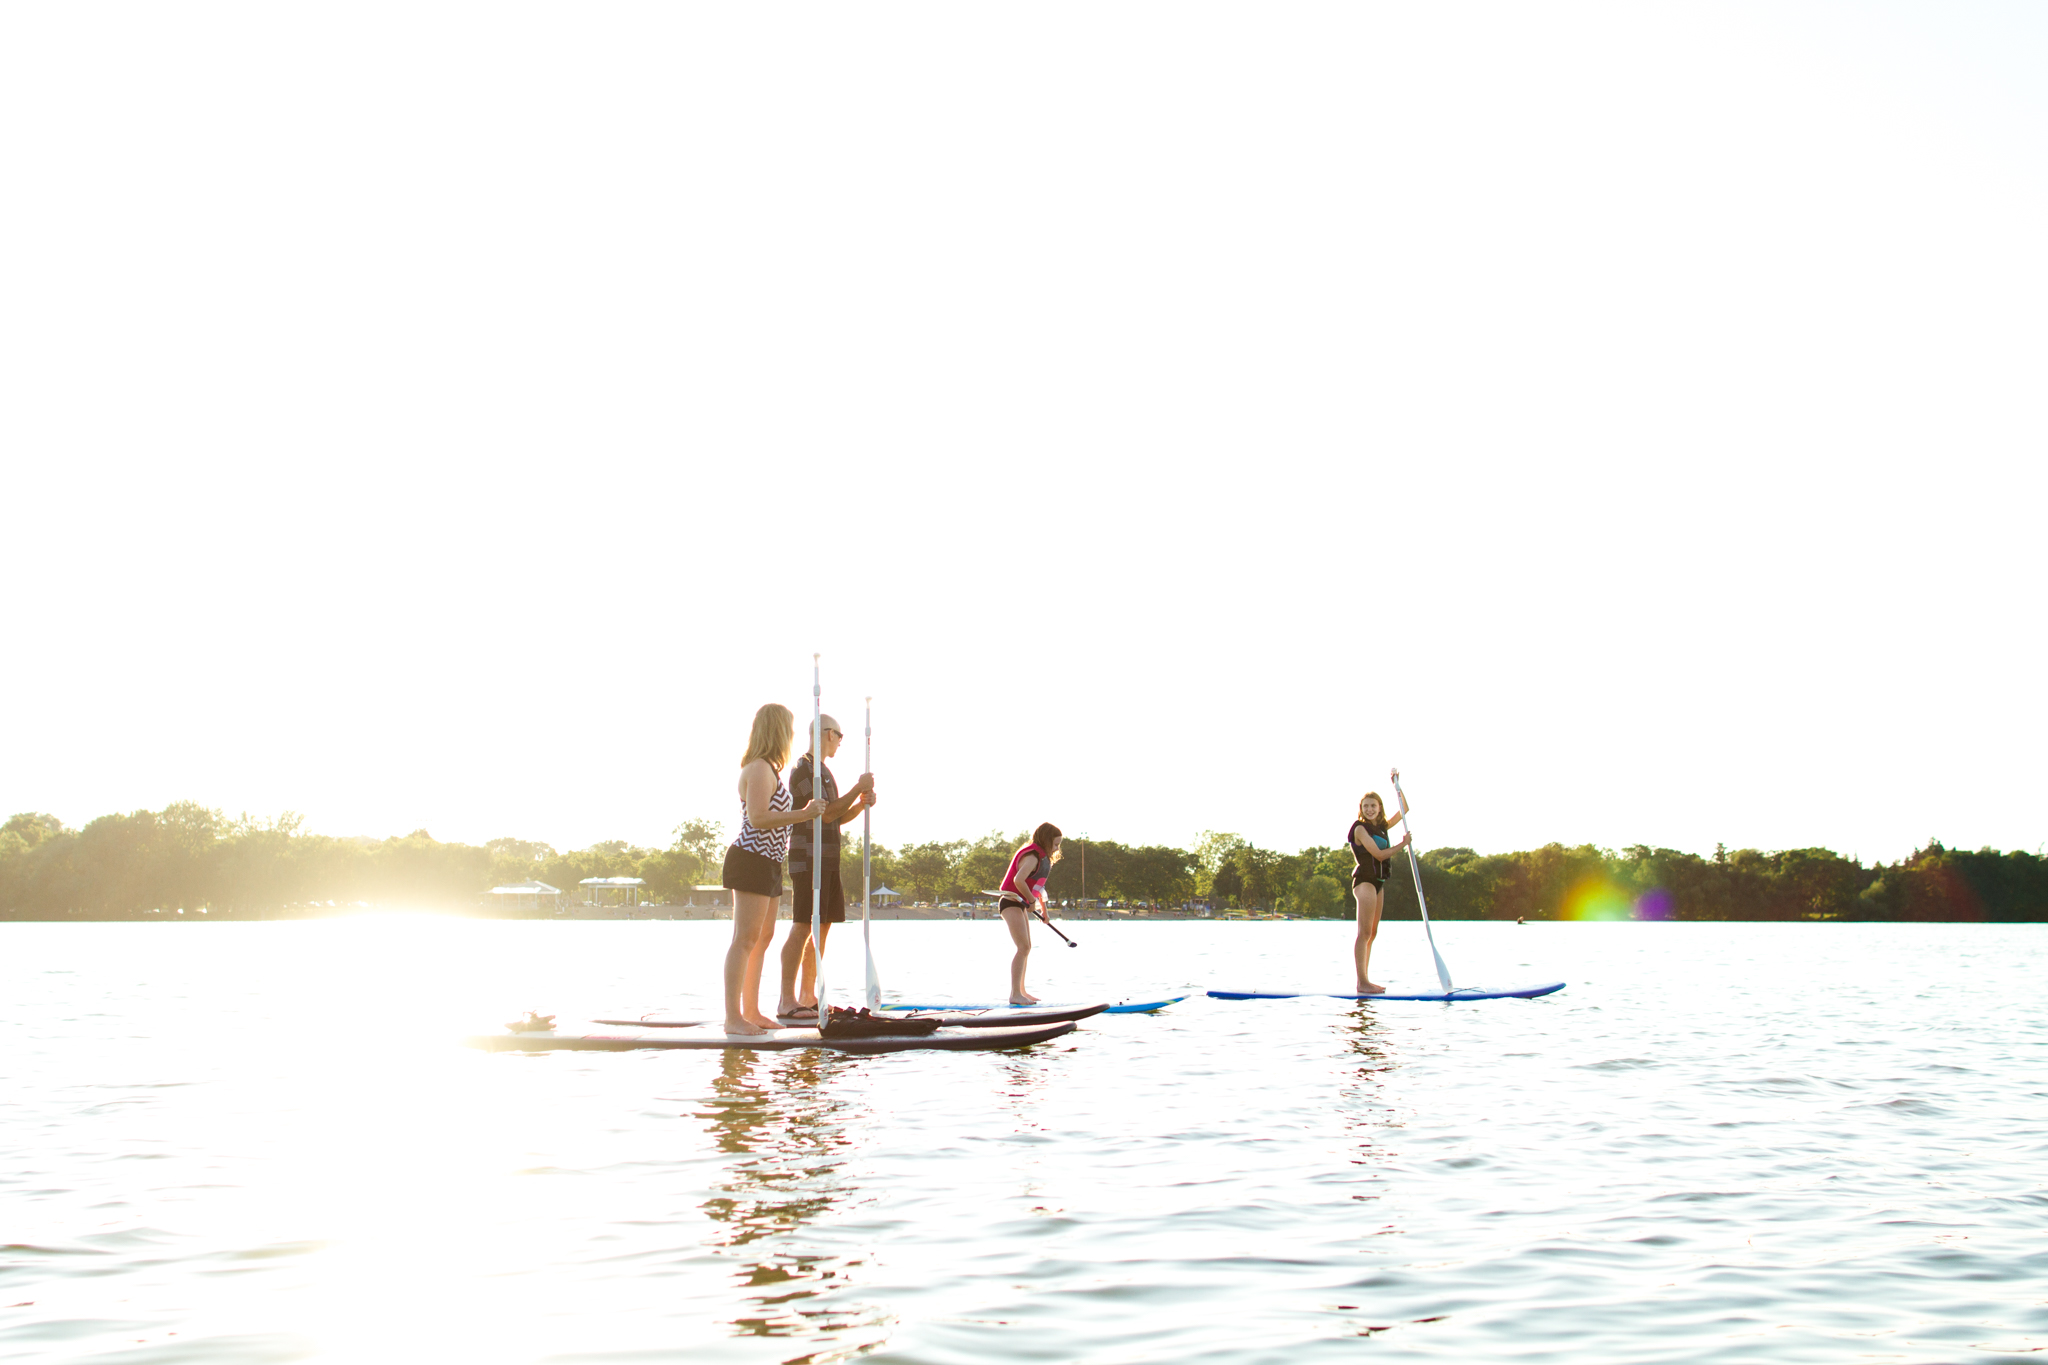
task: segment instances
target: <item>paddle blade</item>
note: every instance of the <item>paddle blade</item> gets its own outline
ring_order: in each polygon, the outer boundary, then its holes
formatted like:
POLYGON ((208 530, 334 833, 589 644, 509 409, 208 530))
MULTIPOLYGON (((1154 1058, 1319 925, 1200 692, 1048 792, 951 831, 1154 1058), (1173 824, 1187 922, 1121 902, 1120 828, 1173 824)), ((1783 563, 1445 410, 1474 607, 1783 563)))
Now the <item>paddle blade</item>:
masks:
POLYGON ((1445 962, 1435 948, 1432 941, 1432 955, 1434 959, 1437 976, 1445 993, 1449 993, 1453 990, 1452 979, 1445 962))

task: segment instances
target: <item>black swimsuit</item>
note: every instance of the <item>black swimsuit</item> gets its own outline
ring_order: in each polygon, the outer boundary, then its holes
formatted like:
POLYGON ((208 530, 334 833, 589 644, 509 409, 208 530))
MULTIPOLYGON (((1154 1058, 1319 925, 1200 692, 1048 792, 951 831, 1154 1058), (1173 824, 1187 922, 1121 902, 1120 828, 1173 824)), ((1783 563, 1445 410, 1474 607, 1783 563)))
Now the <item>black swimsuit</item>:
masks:
POLYGON ((1362 820, 1355 820, 1346 837, 1354 857, 1354 871, 1351 885, 1369 884, 1381 889, 1386 882, 1391 859, 1384 861, 1362 851, 1358 841, 1358 833, 1363 828, 1368 839, 1386 834, 1386 826, 1382 825, 1376 829, 1362 820))

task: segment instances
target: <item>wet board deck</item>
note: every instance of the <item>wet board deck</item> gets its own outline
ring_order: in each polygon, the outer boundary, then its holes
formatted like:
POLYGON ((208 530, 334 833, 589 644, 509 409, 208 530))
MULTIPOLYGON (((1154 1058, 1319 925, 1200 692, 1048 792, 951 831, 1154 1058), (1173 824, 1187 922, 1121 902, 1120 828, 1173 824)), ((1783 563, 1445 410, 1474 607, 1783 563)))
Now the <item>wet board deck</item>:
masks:
POLYGON ((1085 1010, 1110 1014, 1154 1012, 1187 998, 1180 996, 1156 1000, 1136 1002, 1126 1001, 1100 1006, 1060 1005, 1041 1003, 1035 1006, 1015 1007, 1004 1004, 938 1004, 892 1003, 882 1005, 881 1010, 912 1012, 928 1017, 931 1012, 954 1011, 990 1015, 1007 1012, 1013 1015, 1048 1010, 1085 1010))
POLYGON ((965 1029, 944 1028, 928 1036, 911 1036, 823 1039, 815 1028, 787 1028, 756 1036, 729 1035, 710 1026, 667 1028, 637 1025, 608 1032, 589 1033, 557 1031, 477 1035, 464 1040, 470 1046, 493 1051, 545 1052, 562 1050, 727 1049, 774 1051, 813 1047, 863 1054, 916 1050, 988 1050, 1027 1046, 1064 1035, 1076 1027, 1071 1020, 1027 1026, 965 1029))
POLYGON ((1210 990, 1206 993, 1213 998, 1236 1000, 1310 998, 1328 998, 1364 1001, 1414 1001, 1447 1003, 1499 999, 1525 999, 1541 997, 1564 989, 1566 982, 1557 981, 1524 986, 1504 987, 1458 987, 1446 994, 1440 988, 1425 990, 1392 986, 1385 993, 1364 995, 1339 993, 1242 990, 1210 990))

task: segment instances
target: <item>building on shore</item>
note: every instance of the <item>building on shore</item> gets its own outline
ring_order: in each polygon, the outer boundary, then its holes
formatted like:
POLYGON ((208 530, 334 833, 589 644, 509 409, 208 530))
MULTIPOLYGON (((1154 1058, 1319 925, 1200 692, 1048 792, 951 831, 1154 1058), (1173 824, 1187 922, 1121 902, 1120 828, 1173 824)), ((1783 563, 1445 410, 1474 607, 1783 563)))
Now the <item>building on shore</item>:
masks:
POLYGON ((620 905, 637 906, 640 902, 641 889, 645 884, 644 879, 633 877, 585 878, 578 884, 585 889, 585 905, 620 905))
POLYGON ((510 885, 493 887, 489 893, 495 897, 511 897, 511 912, 537 912, 542 908, 542 902, 547 900, 549 908, 559 911, 562 890, 537 880, 510 885))

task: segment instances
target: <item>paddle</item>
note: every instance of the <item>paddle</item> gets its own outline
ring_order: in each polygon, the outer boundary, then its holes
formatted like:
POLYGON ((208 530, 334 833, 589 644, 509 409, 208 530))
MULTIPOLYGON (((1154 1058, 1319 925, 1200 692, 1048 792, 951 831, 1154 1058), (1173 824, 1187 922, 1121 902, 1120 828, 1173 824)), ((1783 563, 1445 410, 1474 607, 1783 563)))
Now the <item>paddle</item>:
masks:
MULTIPOLYGON (((881 989, 872 951, 870 920, 870 903, 872 891, 870 817, 868 809, 863 807, 863 934, 865 957, 865 992, 867 1007, 871 1010, 879 1009, 881 1004, 881 989)), ((866 699, 864 773, 872 773, 872 697, 866 699)))
MULTIPOLYGON (((810 854, 812 883, 812 944, 816 959, 817 1021, 821 1031, 830 1015, 826 990, 824 937, 826 922, 822 897, 822 876, 824 851, 823 828, 823 806, 814 818, 810 854)), ((822 802, 825 786, 822 746, 822 708, 819 664, 820 654, 814 653, 814 697, 812 797, 822 802)))
MULTIPOLYGON (((1077 943, 1068 937, 1051 922, 1044 912, 1032 907, 1026 907, 1029 913, 1035 914, 1047 927, 1064 941, 1070 947, 1078 947, 1077 943)), ((996 898, 999 906, 1002 898, 1010 893, 999 891, 985 891, 980 894, 996 898)))
MULTIPOLYGON (((1453 990, 1452 979, 1447 967, 1436 947, 1426 905, 1413 836, 1412 823, 1407 828, 1407 845, 1421 916, 1441 986, 1447 995, 1453 990)), ((1400 803, 1403 822, 1407 819, 1408 805, 1401 787, 1398 769, 1393 769, 1390 774, 1400 803)))

